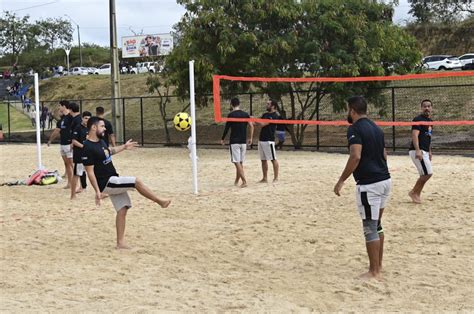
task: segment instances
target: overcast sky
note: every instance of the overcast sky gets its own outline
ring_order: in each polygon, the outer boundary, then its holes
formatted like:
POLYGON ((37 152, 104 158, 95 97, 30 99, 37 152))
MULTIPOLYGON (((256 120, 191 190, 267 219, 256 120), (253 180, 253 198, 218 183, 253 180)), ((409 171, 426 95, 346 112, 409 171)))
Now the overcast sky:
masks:
MULTIPOLYGON (((67 15, 76 23, 72 23, 75 28, 74 33, 74 43, 77 44, 77 37, 76 22, 80 27, 81 42, 95 43, 104 46, 108 46, 109 40, 108 0, 0 0, 0 10, 13 12, 20 16, 29 15, 31 21, 52 17, 58 17, 67 15)), ((133 35, 133 31, 139 34, 143 29, 143 33, 167 33, 171 31, 174 24, 178 22, 185 11, 183 7, 177 4, 175 0, 116 0, 117 22, 119 45, 121 36, 133 35)), ((400 24, 409 18, 408 14, 409 6, 406 0, 400 0, 400 5, 396 8, 394 21, 400 24)))

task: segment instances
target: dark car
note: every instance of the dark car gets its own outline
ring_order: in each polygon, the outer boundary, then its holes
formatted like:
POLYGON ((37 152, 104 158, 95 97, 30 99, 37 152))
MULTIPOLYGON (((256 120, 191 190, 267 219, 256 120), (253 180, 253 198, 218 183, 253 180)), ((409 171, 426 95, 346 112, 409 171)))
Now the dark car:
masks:
POLYGON ((463 64, 462 70, 474 70, 474 62, 470 62, 472 63, 468 63, 464 65, 463 64))

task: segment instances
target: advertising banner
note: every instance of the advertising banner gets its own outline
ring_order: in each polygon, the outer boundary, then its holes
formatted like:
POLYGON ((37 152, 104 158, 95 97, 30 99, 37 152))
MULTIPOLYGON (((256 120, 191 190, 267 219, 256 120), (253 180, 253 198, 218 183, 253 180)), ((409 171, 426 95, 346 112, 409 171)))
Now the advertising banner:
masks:
POLYGON ((132 58, 141 57, 156 56, 165 55, 169 54, 173 47, 173 39, 170 33, 166 34, 152 34, 122 37, 122 58, 132 58))

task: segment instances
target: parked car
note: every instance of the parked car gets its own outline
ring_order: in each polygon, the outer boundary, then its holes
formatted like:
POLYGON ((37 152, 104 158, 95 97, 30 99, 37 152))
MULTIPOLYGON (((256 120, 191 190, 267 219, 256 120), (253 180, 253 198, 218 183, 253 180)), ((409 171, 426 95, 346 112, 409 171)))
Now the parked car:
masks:
POLYGON ((465 70, 465 66, 470 64, 474 63, 474 53, 468 53, 459 57, 459 59, 462 64, 462 69, 465 70))
POLYGON ((463 70, 474 70, 474 62, 470 63, 468 63, 463 66, 462 69, 463 70))
POLYGON ((135 68, 134 66, 130 71, 130 73, 134 74, 141 73, 146 73, 150 72, 152 73, 161 72, 161 69, 156 62, 144 62, 140 63, 137 63, 135 68))
POLYGON ((422 61, 424 67, 431 70, 444 70, 461 68, 462 64, 457 57, 448 55, 432 55, 434 56, 429 56, 424 58, 422 61))
POLYGON ((73 75, 88 75, 88 69, 84 67, 74 67, 70 70, 70 74, 73 75))
POLYGON ((104 64, 94 71, 94 74, 99 75, 99 74, 104 75, 110 75, 111 73, 111 64, 109 63, 105 64, 104 64))
POLYGON ((97 69, 98 68, 92 67, 87 67, 87 70, 88 74, 94 74, 97 69))

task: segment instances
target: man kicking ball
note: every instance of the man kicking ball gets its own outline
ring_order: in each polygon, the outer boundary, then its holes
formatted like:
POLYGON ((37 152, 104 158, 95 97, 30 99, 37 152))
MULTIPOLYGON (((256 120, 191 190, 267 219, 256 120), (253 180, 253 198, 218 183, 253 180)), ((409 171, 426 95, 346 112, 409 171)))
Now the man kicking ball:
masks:
POLYGON ((128 141, 123 145, 109 148, 103 139, 105 128, 105 124, 103 118, 93 117, 87 122, 88 132, 88 138, 83 144, 82 160, 91 184, 96 192, 95 199, 97 205, 101 205, 102 193, 108 194, 117 213, 116 220, 117 244, 116 249, 129 249, 124 240, 126 216, 128 209, 131 208, 131 201, 127 191, 135 189, 143 196, 157 203, 163 208, 167 208, 170 204, 171 200, 159 198, 138 178, 134 177, 124 177, 118 175, 112 162, 112 155, 113 155, 125 150, 130 150, 138 146, 137 142, 128 141))

